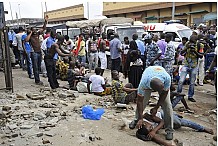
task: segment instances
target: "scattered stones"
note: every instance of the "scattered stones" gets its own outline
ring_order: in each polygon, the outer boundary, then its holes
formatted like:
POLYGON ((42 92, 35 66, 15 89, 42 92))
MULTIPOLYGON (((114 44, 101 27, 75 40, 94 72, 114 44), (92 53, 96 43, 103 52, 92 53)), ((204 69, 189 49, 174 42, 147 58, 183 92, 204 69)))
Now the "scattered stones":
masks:
POLYGON ((8 128, 11 130, 13 130, 17 128, 17 125, 15 124, 11 124, 13 125, 9 125, 8 128))
POLYGON ((52 137, 56 135, 57 134, 49 132, 48 134, 48 132, 44 134, 47 136, 52 137))
POLYGON ((4 112, 0 110, 0 119, 6 118, 6 117, 5 113, 2 113, 4 112))
POLYGON ((96 138, 94 135, 90 135, 89 138, 90 141, 95 141, 95 137, 96 138))
POLYGON ((39 107, 48 108, 54 108, 58 106, 54 103, 46 102, 47 103, 40 104, 39 107))
POLYGON ((2 109, 2 111, 10 111, 11 109, 11 107, 7 106, 3 106, 2 109))
POLYGON ((42 143, 45 144, 50 143, 50 141, 48 140, 43 140, 42 143))
POLYGON ((18 137, 18 134, 16 133, 14 134, 12 134, 11 137, 13 138, 18 137))
POLYGON ((30 129, 35 125, 29 124, 31 125, 23 125, 19 128, 22 129, 30 129))
POLYGON ((45 119, 47 116, 45 114, 41 113, 37 113, 35 114, 35 118, 37 118, 39 120, 45 119))
POLYGON ((43 136, 43 133, 41 132, 39 133, 37 133, 36 136, 39 137, 43 136))
POLYGON ((16 99, 19 100, 26 100, 26 98, 25 97, 18 94, 17 93, 16 99))
POLYGON ((25 95, 27 96, 27 97, 33 100, 41 100, 46 98, 46 95, 34 94, 29 94, 31 93, 25 95))
POLYGON ((64 111, 63 111, 59 114, 62 116, 67 116, 66 112, 64 111))
POLYGON ((19 110, 20 108, 20 106, 15 106, 14 110, 19 110))
POLYGON ((85 137, 85 134, 81 134, 81 137, 85 137))

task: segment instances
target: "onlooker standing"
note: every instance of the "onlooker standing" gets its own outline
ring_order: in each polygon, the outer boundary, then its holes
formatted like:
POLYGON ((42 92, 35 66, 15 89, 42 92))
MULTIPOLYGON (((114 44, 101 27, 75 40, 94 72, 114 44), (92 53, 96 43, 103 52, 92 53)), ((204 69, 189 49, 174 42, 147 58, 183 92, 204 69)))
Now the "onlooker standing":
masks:
POLYGON ((130 47, 130 45, 128 37, 124 37, 124 43, 121 45, 123 53, 122 54, 122 65, 124 68, 126 60, 128 51, 129 51, 130 47))
POLYGON ((88 44, 89 61, 89 70, 90 74, 93 66, 93 62, 94 64, 94 71, 98 66, 98 52, 97 47, 96 36, 93 36, 93 39, 90 40, 88 44))
POLYGON ((111 61, 112 64, 111 71, 115 70, 119 72, 120 71, 121 59, 121 50, 122 52, 121 45, 121 41, 119 39, 118 33, 117 35, 115 32, 114 37, 110 42, 109 49, 110 49, 111 59, 112 63, 111 61))
POLYGON ((143 69, 145 69, 145 60, 146 62, 145 55, 145 45, 143 41, 142 43, 142 41, 138 39, 138 34, 134 34, 133 37, 133 38, 135 41, 137 45, 139 52, 140 50, 141 56, 142 57, 140 57, 143 63, 143 69))
POLYGON ((203 50, 201 52, 204 54, 203 56, 202 58, 198 58, 198 66, 197 64, 198 71, 196 75, 195 85, 197 85, 197 78, 199 82, 198 82, 200 86, 203 86, 203 82, 205 75, 205 59, 204 55, 207 56, 205 55, 211 50, 211 46, 210 48, 209 44, 207 44, 206 39, 207 41, 207 37, 201 34, 199 34, 198 37, 198 47, 197 45, 198 49, 201 42, 204 46, 203 50))
POLYGON ((106 34, 104 33, 102 33, 102 39, 100 39, 99 46, 99 57, 101 65, 101 76, 103 76, 104 71, 107 67, 107 59, 105 51, 107 51, 108 50, 109 52, 109 49, 106 45, 106 34))
POLYGON ((85 53, 86 50, 85 45, 85 41, 83 40, 83 36, 84 35, 80 34, 78 39, 75 44, 75 47, 73 52, 75 53, 75 56, 77 56, 80 63, 82 63, 84 65, 86 62, 86 51, 85 53))
POLYGON ((184 62, 184 56, 181 55, 181 51, 183 50, 185 45, 188 40, 188 38, 184 37, 182 39, 182 44, 181 42, 177 48, 176 52, 177 64, 180 65, 184 62))
POLYGON ((39 37, 40 33, 41 35, 44 30, 45 30, 48 18, 48 16, 45 17, 45 21, 43 27, 43 28, 38 31, 35 28, 31 28, 31 31, 29 35, 27 36, 26 41, 30 41, 29 42, 32 47, 34 51, 35 52, 31 53, 31 58, 33 66, 33 69, 35 81, 36 84, 41 85, 44 83, 40 81, 39 73, 41 66, 42 57, 41 48, 39 37))
MULTIPOLYGON (((194 89, 196 77, 197 71, 198 58, 202 58, 203 56, 203 44, 200 43, 198 48, 197 38, 198 39, 197 35, 194 35, 190 36, 190 41, 188 41, 185 45, 184 49, 181 52, 182 55, 185 55, 185 60, 184 65, 181 70, 180 79, 178 85, 177 92, 181 93, 182 91, 183 84, 185 80, 188 73, 189 73, 190 83, 188 93, 188 100, 190 100, 192 102, 196 102, 194 98, 193 99, 194 93, 194 89)), ((182 96, 178 96, 175 98, 182 98, 182 96)))
POLYGON ((165 35, 165 40, 167 44, 166 47, 163 60, 163 64, 162 65, 164 66, 162 66, 171 77, 172 80, 173 76, 172 78, 173 67, 175 55, 175 47, 171 40, 172 40, 172 34, 169 33, 165 35))
POLYGON ((31 34, 30 33, 30 31, 31 30, 27 29, 27 33, 23 35, 22 36, 22 41, 23 47, 26 53, 27 68, 27 72, 29 76, 30 79, 34 79, 32 71, 32 66, 31 53, 33 53, 33 50, 30 45, 28 41, 26 41, 27 35, 31 34))
POLYGON ((69 51, 73 50, 75 46, 74 42, 70 39, 68 35, 63 36, 65 37, 65 41, 66 41, 67 48, 69 51))
POLYGON ((145 52, 146 60, 146 67, 153 66, 160 66, 160 63, 158 59, 161 55, 161 51, 159 47, 158 48, 157 44, 153 43, 152 40, 152 36, 149 34, 148 34, 144 36, 144 40, 146 45, 145 48, 146 46, 146 54, 145 52))
POLYGON ((15 36, 15 38, 13 44, 17 44, 19 53, 19 62, 20 66, 24 71, 25 69, 25 63, 24 65, 25 61, 25 54, 22 43, 22 36, 24 33, 24 31, 22 27, 19 27, 19 31, 15 36))
POLYGON ((162 52, 160 57, 159 58, 161 65, 162 66, 163 66, 162 63, 163 65, 163 60, 162 60, 164 57, 165 50, 166 48, 167 42, 165 42, 165 35, 166 34, 162 33, 160 35, 160 40, 157 41, 157 44, 161 51, 162 52))

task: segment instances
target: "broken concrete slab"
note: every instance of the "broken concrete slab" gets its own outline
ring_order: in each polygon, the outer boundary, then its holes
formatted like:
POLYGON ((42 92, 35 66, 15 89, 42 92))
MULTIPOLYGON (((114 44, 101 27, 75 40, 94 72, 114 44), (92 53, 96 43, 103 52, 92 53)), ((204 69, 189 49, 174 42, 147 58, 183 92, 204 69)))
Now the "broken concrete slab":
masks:
POLYGON ((41 100, 46 98, 46 95, 34 94, 29 94, 31 93, 25 95, 27 96, 27 97, 33 100, 41 100))

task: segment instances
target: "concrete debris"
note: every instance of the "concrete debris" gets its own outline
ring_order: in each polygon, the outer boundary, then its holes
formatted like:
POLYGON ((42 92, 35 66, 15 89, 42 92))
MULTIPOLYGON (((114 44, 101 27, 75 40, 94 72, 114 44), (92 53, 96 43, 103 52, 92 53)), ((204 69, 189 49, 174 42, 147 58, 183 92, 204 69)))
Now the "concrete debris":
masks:
POLYGON ((44 103, 39 105, 39 107, 48 108, 53 108, 57 107, 57 104, 48 102, 46 102, 44 103))
POLYGON ((27 125, 23 124, 25 125, 20 126, 20 129, 30 129, 35 125, 31 124, 27 125))
POLYGON ((34 94, 29 94, 31 93, 25 95, 27 96, 27 97, 33 100, 41 100, 46 98, 46 95, 34 94))
POLYGON ((26 100, 26 98, 24 96, 17 94, 16 99, 19 100, 26 100))
POLYGON ((2 111, 10 111, 11 109, 11 107, 9 106, 3 106, 2 109, 2 111))

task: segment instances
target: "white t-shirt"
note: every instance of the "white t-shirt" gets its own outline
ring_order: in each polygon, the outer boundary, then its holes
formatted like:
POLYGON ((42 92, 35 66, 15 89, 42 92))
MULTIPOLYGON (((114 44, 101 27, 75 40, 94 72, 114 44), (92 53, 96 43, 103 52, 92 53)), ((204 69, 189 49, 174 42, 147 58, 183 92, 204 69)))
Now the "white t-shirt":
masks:
POLYGON ((92 92, 103 92, 104 90, 102 86, 103 85, 105 85, 105 82, 103 77, 99 75, 91 75, 89 79, 89 81, 91 81, 92 82, 91 89, 92 92))

